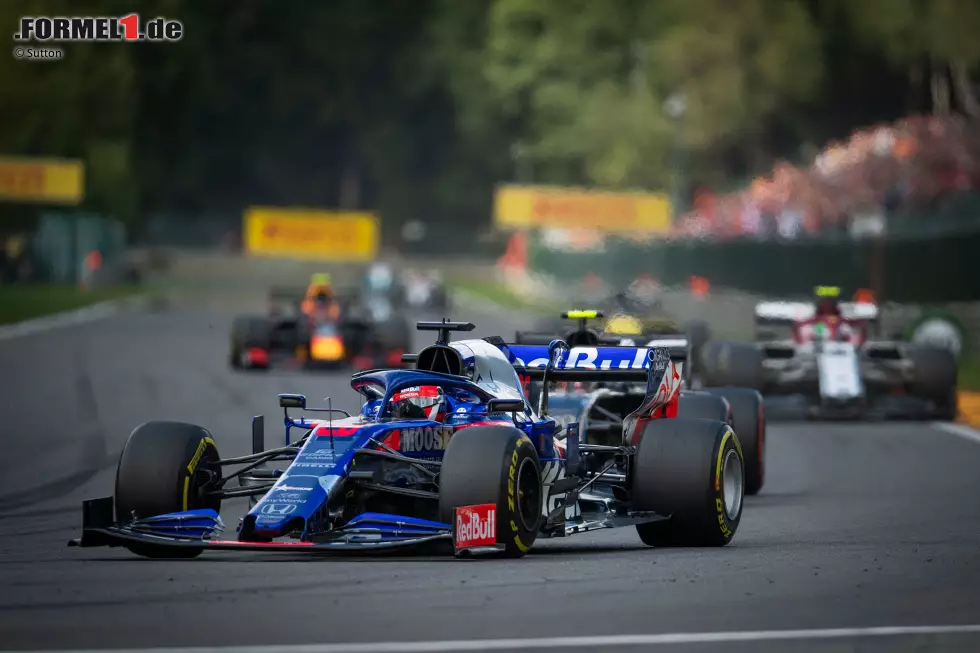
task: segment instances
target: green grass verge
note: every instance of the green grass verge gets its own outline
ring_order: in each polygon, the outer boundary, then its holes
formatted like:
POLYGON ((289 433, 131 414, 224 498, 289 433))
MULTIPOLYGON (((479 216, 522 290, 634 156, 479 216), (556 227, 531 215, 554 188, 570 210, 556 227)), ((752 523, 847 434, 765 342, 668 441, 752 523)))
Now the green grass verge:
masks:
POLYGON ((0 285, 0 324, 9 324, 64 311, 68 311, 104 301, 119 299, 134 295, 141 289, 135 286, 117 286, 93 289, 85 291, 72 284, 35 284, 0 285))
POLYGON ((553 314, 557 315, 568 308, 553 302, 540 302, 530 303, 512 292, 499 282, 493 280, 477 279, 467 276, 459 276, 448 279, 448 284, 451 288, 486 299, 488 302, 504 308, 545 315, 553 314))
POLYGON ((455 289, 484 298, 503 307, 509 308, 524 309, 528 304, 522 299, 497 282, 477 280, 469 278, 455 278, 450 280, 450 286, 455 289))
POLYGON ((980 357, 975 356, 961 361, 959 368, 959 390, 980 391, 980 357))

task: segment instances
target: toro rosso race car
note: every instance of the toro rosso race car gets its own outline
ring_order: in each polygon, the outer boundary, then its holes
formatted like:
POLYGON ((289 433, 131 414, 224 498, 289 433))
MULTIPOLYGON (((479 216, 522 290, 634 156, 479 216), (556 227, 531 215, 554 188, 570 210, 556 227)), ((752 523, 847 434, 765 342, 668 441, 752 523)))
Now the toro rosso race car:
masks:
POLYGON ((286 288, 273 289, 270 294, 270 308, 267 316, 245 316, 237 318, 233 324, 230 339, 229 365, 237 369, 266 370, 273 367, 334 368, 351 365, 362 370, 380 365, 399 366, 402 355, 408 350, 410 335, 408 323, 392 307, 385 296, 349 294, 342 297, 335 293, 328 274, 314 275, 305 291, 286 288))
POLYGON ((878 306, 872 303, 839 301, 840 289, 831 285, 816 288, 814 302, 763 302, 754 307, 758 333, 756 344, 712 342, 705 347, 703 359, 703 380, 706 385, 730 384, 758 388, 767 396, 777 396, 801 403, 810 416, 839 417, 922 418, 955 419, 957 411, 957 363, 953 353, 945 349, 896 341, 874 339, 870 334, 879 316, 878 306), (781 327, 788 328, 788 335, 781 338, 772 330, 781 327))
MULTIPOLYGON (((756 495, 765 483, 766 414, 762 395, 752 388, 726 387, 692 389, 698 382, 693 376, 690 361, 694 355, 692 343, 688 335, 667 330, 649 331, 637 337, 633 328, 618 329, 617 318, 606 320, 602 331, 588 328, 588 320, 604 318, 603 313, 595 310, 576 310, 563 313, 562 318, 579 320, 578 328, 561 335, 568 342, 580 346, 618 345, 667 348, 673 361, 682 369, 678 399, 678 413, 680 417, 716 419, 730 424, 739 436, 744 456, 745 494, 756 495), (625 330, 629 336, 620 335, 625 330)), ((643 399, 646 389, 642 383, 603 380, 598 382, 550 383, 548 404, 549 414, 562 424, 577 424, 580 439, 588 444, 606 445, 615 444, 625 419, 643 399)), ((526 379, 528 396, 534 401, 541 390, 540 383, 526 379)), ((518 332, 516 340, 541 339, 546 334, 529 334, 518 332)))
POLYGON ((487 550, 515 558, 526 554, 538 538, 562 537, 598 529, 633 525, 644 543, 654 546, 724 546, 736 535, 743 509, 744 468, 741 444, 729 424, 721 420, 683 418, 676 414, 683 364, 673 360, 667 347, 572 347, 558 339, 548 345, 509 345, 499 338, 448 341, 451 332, 473 330, 473 323, 419 322, 418 329, 439 331, 437 343, 410 357, 417 369, 367 371, 353 375, 351 384, 365 402, 355 416, 334 408, 308 408, 302 395, 280 395, 287 435, 282 447, 264 448, 263 417, 252 419, 253 455, 221 459, 215 438, 203 427, 177 422, 148 422, 133 430, 120 456, 114 496, 83 502, 83 536, 70 544, 84 547, 121 546, 146 557, 193 557, 206 550, 370 551, 445 541, 459 555, 487 550), (644 384, 646 391, 624 421, 617 442, 603 445, 581 442, 573 425, 563 429, 548 415, 546 390, 535 408, 523 392, 520 376, 549 381, 626 381, 644 384), (257 497, 230 537, 219 515, 223 499, 257 497), (293 417, 289 409, 303 410, 313 417, 293 417))

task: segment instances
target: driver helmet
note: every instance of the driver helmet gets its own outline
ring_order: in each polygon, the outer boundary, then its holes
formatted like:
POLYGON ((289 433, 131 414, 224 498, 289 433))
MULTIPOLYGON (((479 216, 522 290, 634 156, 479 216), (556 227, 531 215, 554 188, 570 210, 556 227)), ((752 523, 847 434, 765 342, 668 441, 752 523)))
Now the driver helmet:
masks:
POLYGON ((413 386, 395 393, 391 400, 391 414, 393 418, 427 419, 435 421, 442 421, 447 412, 447 404, 445 394, 442 388, 437 386, 413 386))
POLYGON ((307 290, 307 298, 318 304, 322 304, 330 302, 333 298, 333 288, 330 282, 319 279, 315 282, 310 284, 307 290))
POLYGON ((821 286, 816 289, 815 293, 816 297, 815 308, 815 313, 817 317, 840 317, 841 313, 839 303, 839 298, 840 292, 839 288, 833 287, 821 286))

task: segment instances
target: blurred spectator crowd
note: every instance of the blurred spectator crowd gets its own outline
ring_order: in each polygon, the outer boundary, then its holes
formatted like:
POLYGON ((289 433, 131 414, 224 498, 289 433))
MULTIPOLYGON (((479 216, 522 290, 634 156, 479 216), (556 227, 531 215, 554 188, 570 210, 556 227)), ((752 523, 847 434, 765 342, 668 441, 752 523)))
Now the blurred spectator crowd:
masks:
POLYGON ((903 215, 926 220, 952 198, 980 189, 980 134, 968 120, 958 117, 916 116, 895 123, 854 131, 847 142, 832 142, 805 168, 780 161, 769 176, 755 179, 749 187, 730 194, 717 194, 704 190, 697 192, 691 211, 679 218, 675 225, 676 235, 690 237, 750 237, 791 239, 803 236, 846 231, 863 218, 876 218, 886 224, 903 215))
POLYGON ((30 238, 23 234, 12 234, 0 238, 3 246, 0 255, 0 283, 14 283, 33 280, 35 276, 35 268, 30 238))

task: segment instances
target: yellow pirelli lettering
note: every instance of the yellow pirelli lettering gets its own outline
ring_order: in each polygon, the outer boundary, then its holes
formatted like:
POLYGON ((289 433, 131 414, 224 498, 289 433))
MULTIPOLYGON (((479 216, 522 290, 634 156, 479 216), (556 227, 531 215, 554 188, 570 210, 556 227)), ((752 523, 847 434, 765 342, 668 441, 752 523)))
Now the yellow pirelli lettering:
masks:
POLYGON ((188 473, 193 474, 199 463, 201 457, 204 453, 208 445, 216 446, 214 440, 209 437, 205 437, 200 442, 195 453, 187 467, 188 473))
POLYGON ((717 520, 722 534, 727 537, 731 537, 732 532, 726 523, 725 516, 725 510, 724 505, 721 499, 716 498, 716 507, 718 514, 717 520))
POLYGON ((716 491, 720 491, 721 487, 721 473, 724 450, 728 440, 734 437, 734 432, 729 428, 724 435, 720 443, 716 465, 715 488, 716 491))

